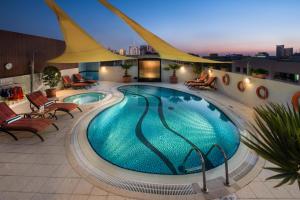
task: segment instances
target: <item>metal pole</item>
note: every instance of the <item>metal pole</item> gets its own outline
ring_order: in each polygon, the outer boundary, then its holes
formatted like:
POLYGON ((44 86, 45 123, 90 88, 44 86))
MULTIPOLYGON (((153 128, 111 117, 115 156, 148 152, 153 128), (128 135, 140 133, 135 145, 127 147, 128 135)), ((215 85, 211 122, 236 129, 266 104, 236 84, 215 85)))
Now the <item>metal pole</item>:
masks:
POLYGON ((213 144, 215 145, 212 145, 208 152, 206 154, 207 157, 213 149, 215 147, 221 152, 224 158, 225 170, 225 181, 224 185, 226 186, 230 186, 229 178, 228 167, 228 160, 227 156, 225 152, 221 146, 217 144, 213 144))
POLYGON ((208 191, 206 184, 206 166, 205 166, 206 164, 203 156, 201 152, 197 149, 195 149, 197 153, 201 159, 202 168, 203 180, 203 186, 202 191, 205 193, 209 192, 208 191))
POLYGON ((35 53, 33 52, 32 60, 30 66, 31 70, 30 83, 30 92, 32 93, 34 89, 34 85, 33 87, 34 81, 34 75, 35 61, 35 53))

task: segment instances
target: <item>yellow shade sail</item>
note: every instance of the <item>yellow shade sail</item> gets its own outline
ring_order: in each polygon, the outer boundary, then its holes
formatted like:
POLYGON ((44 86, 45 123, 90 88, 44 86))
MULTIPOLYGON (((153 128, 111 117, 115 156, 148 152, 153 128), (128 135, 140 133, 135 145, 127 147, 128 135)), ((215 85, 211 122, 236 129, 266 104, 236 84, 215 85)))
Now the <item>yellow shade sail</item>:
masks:
POLYGON ((161 58, 169 60, 183 61, 190 62, 211 63, 222 63, 224 62, 215 61, 195 56, 193 56, 178 49, 169 44, 160 38, 143 27, 133 20, 127 16, 122 12, 111 4, 105 0, 99 0, 99 2, 118 16, 123 20, 138 34, 151 46, 158 52, 161 58))
POLYGON ((115 54, 110 51, 106 49, 75 23, 53 0, 44 0, 48 5, 55 13, 58 19, 66 44, 66 48, 63 54, 56 58, 52 59, 47 62, 51 63, 72 63, 91 62, 110 61, 131 59, 131 58, 115 54))

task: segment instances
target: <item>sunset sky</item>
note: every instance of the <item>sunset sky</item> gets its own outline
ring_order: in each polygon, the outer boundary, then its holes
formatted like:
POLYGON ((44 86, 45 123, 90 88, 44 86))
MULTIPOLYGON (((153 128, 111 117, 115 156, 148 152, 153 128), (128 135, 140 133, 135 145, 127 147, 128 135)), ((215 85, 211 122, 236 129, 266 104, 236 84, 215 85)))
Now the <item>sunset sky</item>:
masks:
MULTIPOLYGON (((294 0, 108 0, 113 4, 146 28, 171 44, 183 50, 204 55, 211 53, 225 54, 230 53, 237 53, 252 54, 258 51, 265 51, 274 54, 276 44, 284 44, 288 47, 294 47, 294 51, 300 51, 300 0, 294 0)), ((105 8, 96 0, 55 0, 59 5, 83 28, 98 41, 107 47, 116 49, 125 48, 134 43, 139 45, 144 43, 127 25, 105 8)), ((63 39, 55 16, 42 0, 1 0, 0 13, 0 29, 13 31, 54 38, 63 39)))

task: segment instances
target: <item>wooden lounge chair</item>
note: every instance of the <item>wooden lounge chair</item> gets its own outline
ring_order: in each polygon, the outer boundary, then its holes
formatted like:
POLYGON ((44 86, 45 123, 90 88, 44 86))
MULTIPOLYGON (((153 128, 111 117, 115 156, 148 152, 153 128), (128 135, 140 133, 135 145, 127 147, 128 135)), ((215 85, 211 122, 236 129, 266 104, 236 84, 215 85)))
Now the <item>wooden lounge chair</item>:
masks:
POLYGON ((215 89, 216 91, 216 86, 215 86, 217 78, 218 77, 209 77, 206 82, 202 83, 191 83, 187 86, 189 87, 198 88, 200 89, 207 88, 215 89))
MULTIPOLYGON (((58 128, 52 120, 48 119, 38 118, 39 119, 33 118, 25 118, 21 116, 16 114, 6 103, 2 102, 0 102, 0 132, 2 132, 6 133, 12 137, 16 140, 18 140, 18 138, 10 131, 17 131, 30 132, 39 137, 41 141, 44 141, 44 138, 38 133, 46 129, 51 125, 55 127, 57 131, 58 130, 60 130, 58 128)), ((24 114, 24 116, 30 117, 30 115, 28 115, 24 114)))
POLYGON ((81 74, 78 73, 73 75, 74 77, 75 82, 84 83, 85 82, 86 83, 95 84, 98 82, 95 80, 88 80, 83 78, 81 74))
POLYGON ((188 85, 191 83, 203 83, 207 80, 209 76, 206 72, 202 72, 198 78, 193 80, 192 80, 187 81, 183 84, 188 85))
POLYGON ((44 108, 50 111, 54 111, 53 117, 54 115, 56 118, 56 111, 60 111, 64 112, 68 114, 73 118, 74 116, 70 112, 76 109, 78 109, 81 113, 82 111, 78 105, 74 103, 58 103, 54 101, 49 101, 45 95, 40 91, 38 91, 31 93, 26 95, 26 96, 29 101, 34 107, 31 106, 31 108, 34 112, 35 109, 39 109, 42 106, 44 106, 44 108))
POLYGON ((91 85, 90 83, 82 82, 76 82, 76 83, 72 81, 70 77, 67 75, 66 75, 62 77, 64 87, 66 88, 70 88, 71 87, 75 89, 80 88, 85 88, 90 86, 91 85))

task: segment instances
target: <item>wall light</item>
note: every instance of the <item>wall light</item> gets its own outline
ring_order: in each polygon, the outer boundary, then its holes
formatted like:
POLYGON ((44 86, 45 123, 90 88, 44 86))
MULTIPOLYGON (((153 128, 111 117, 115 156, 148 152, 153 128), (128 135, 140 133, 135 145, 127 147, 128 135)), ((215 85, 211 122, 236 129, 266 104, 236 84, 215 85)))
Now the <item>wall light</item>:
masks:
POLYGON ((245 79, 244 77, 244 81, 246 84, 250 84, 251 81, 250 78, 246 77, 245 79))
POLYGON ((186 69, 184 65, 183 64, 180 68, 181 73, 182 72, 186 72, 186 69))
POLYGON ((208 69, 208 73, 210 77, 211 76, 213 75, 213 69, 208 69))
POLYGON ((107 72, 107 68, 105 66, 101 66, 103 67, 100 67, 101 72, 106 73, 107 72))

